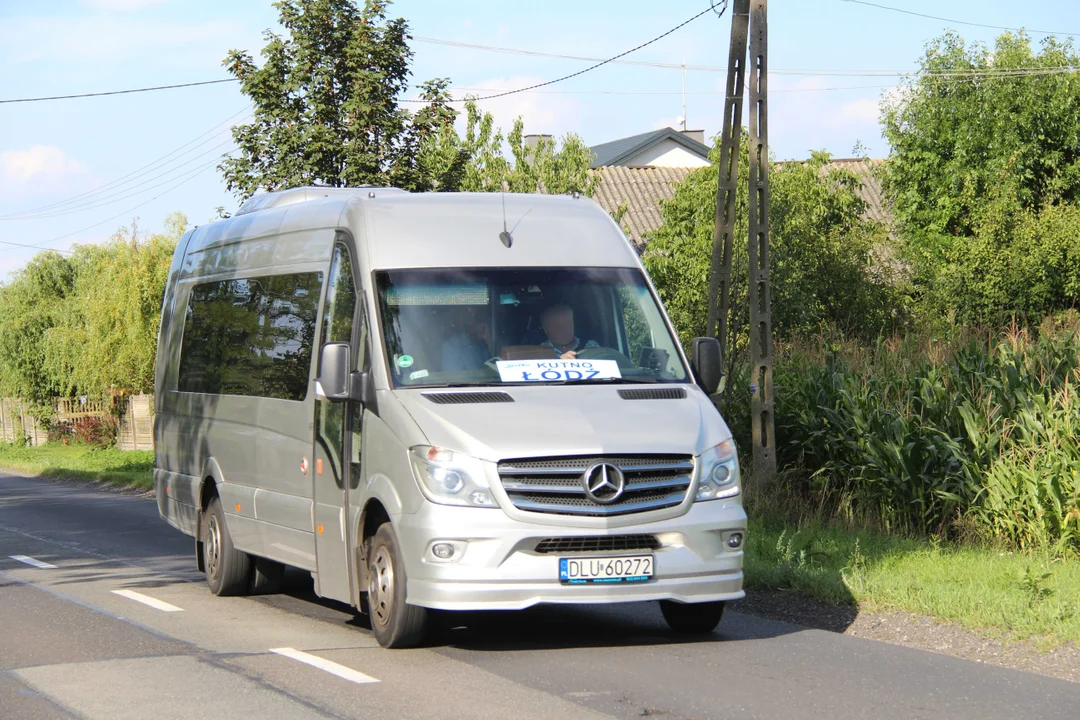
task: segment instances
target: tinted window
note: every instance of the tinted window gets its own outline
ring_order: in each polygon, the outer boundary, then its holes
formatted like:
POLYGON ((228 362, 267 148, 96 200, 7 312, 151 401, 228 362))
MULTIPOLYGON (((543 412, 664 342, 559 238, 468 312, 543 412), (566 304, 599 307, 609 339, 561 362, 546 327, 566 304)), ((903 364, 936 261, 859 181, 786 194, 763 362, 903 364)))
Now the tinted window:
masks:
POLYGON ((617 379, 626 382, 686 382, 688 378, 678 346, 642 273, 635 268, 559 268, 410 269, 382 271, 375 276, 386 350, 395 386, 502 384, 500 364, 526 360, 612 360, 618 368, 617 379))
POLYGON ((203 283, 192 288, 187 311, 181 351, 178 390, 182 392, 270 397, 300 401, 306 397, 322 273, 304 273, 203 283))

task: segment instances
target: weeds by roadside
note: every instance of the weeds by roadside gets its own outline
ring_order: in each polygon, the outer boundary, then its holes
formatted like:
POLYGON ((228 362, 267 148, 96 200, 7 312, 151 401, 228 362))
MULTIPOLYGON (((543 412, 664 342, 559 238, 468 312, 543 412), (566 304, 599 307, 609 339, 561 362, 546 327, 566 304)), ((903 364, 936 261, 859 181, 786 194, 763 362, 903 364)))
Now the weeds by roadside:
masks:
POLYGON ((62 445, 55 444, 33 447, 0 444, 0 469, 50 477, 69 478, 110 482, 148 489, 153 487, 152 473, 154 462, 153 451, 121 451, 114 447, 98 448, 83 444, 62 445))

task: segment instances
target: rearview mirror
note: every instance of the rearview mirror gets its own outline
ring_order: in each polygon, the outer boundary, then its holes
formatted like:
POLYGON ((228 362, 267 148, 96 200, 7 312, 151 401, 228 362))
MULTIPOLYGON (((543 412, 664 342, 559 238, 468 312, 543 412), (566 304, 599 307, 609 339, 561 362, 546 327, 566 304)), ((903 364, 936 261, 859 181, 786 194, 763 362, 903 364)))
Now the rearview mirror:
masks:
POLYGON ((320 354, 318 378, 316 380, 316 396, 320 399, 334 402, 345 401, 349 399, 350 371, 350 348, 347 342, 330 342, 323 346, 320 354))
POLYGON ((696 383, 710 396, 716 393, 724 374, 722 355, 720 344, 716 338, 708 337, 699 337, 692 340, 691 355, 691 368, 694 374, 696 383))

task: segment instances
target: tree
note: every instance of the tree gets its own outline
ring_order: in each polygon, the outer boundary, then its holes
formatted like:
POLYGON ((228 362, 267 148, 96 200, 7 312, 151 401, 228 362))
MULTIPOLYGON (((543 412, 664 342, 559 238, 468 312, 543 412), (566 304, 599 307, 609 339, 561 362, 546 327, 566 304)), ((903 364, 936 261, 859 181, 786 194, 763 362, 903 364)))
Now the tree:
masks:
POLYGON ((75 280, 75 264, 56 251, 41 252, 15 274, 10 283, 0 284, 0 393, 5 397, 18 397, 43 407, 61 392, 61 384, 50 370, 55 363, 45 334, 56 325, 63 312, 63 305, 73 291, 75 280))
POLYGON ((1080 226, 1080 215, 1072 210, 1080 200, 1080 80, 1070 69, 1080 64, 1072 42, 1048 37, 1036 52, 1026 33, 1003 33, 992 48, 966 43, 952 32, 928 43, 918 74, 882 103, 882 127, 893 149, 885 166, 884 185, 891 200, 926 315, 994 323, 1019 312, 1036 319, 1048 312, 1079 303, 1074 269, 1080 226))
POLYGON ((413 116, 399 105, 399 96, 408 89, 412 53, 407 44, 408 28, 404 18, 387 20, 388 0, 368 0, 361 11, 352 0, 281 0, 275 4, 287 38, 267 30, 261 68, 245 51, 231 50, 224 63, 254 105, 254 121, 232 129, 240 155, 224 160, 220 167, 229 190, 244 200, 260 189, 271 191, 293 186, 319 184, 332 186, 391 185, 412 190, 428 189, 430 182, 421 171, 417 160, 422 139, 453 121, 454 113, 448 106, 447 80, 425 82, 421 94, 428 104, 413 116))
MULTIPOLYGON (((771 164, 771 246, 773 334, 780 340, 813 331, 825 323, 855 335, 872 336, 898 322, 898 292, 876 274, 874 250, 888 241, 883 228, 863 217, 866 207, 856 192, 860 180, 844 169, 828 169, 829 154, 817 151, 806 163, 771 164)), ((705 334, 720 146, 716 144, 710 155, 712 165, 694 171, 676 187, 673 198, 662 205, 662 227, 649 235, 643 260, 684 343, 705 334)), ((743 360, 748 338, 748 261, 746 243, 748 220, 746 196, 738 197, 729 324, 731 345, 724 349, 730 375, 743 360)), ((740 187, 747 184, 748 147, 745 136, 741 148, 740 187)))
POLYGON ((0 395, 30 400, 38 417, 51 415, 50 405, 55 396, 101 395, 112 389, 151 393, 153 387, 158 329, 166 280, 176 243, 186 228, 186 218, 177 212, 167 219, 165 232, 144 237, 135 226, 118 231, 109 242, 101 245, 77 245, 69 258, 55 252, 39 253, 6 284, 0 285, 0 395))
POLYGON ((1007 176, 1016 179, 1017 199, 1023 207, 1036 208, 1048 203, 1074 201, 1080 191, 1080 80, 1074 71, 1025 76, 1016 72, 1076 67, 1080 62, 1071 41, 1044 40, 1040 52, 1034 52, 1027 34, 1002 33, 992 50, 981 44, 967 44, 953 32, 930 42, 920 63, 920 74, 902 83, 900 90, 882 102, 882 127, 892 149, 886 168, 885 181, 903 230, 917 234, 941 237, 971 235, 985 196, 1007 176), (942 73, 960 74, 942 77, 942 73))
POLYGON ((136 225, 118 231, 108 242, 101 245, 78 246, 72 259, 75 275, 71 293, 66 299, 57 322, 45 335, 50 348, 49 364, 59 396, 77 394, 101 395, 113 388, 137 393, 153 391, 158 331, 167 276, 176 244, 187 228, 187 220, 182 213, 174 213, 166 219, 164 232, 141 236, 136 225))
POLYGON ((544 137, 538 138, 535 144, 525 145, 523 118, 516 118, 509 135, 504 137, 502 130, 495 127, 493 115, 480 110, 473 98, 465 103, 465 134, 461 137, 452 123, 443 123, 438 132, 428 135, 422 144, 420 166, 424 175, 432 179, 431 189, 442 191, 547 193, 560 195, 576 191, 591 197, 599 180, 589 169, 592 153, 579 136, 570 132, 560 142, 544 137), (504 144, 510 148, 510 159, 504 155, 504 144))

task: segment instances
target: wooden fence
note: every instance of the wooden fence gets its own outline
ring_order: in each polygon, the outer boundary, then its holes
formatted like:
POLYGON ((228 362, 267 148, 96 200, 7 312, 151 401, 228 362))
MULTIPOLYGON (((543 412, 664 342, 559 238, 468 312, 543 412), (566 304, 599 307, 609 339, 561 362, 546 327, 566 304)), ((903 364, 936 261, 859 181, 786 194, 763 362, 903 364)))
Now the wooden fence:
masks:
MULTIPOLYGON (((153 450, 153 395, 137 395, 133 396, 117 396, 112 402, 121 404, 122 408, 117 429, 117 446, 122 450, 153 450)), ((25 438, 26 442, 32 446, 43 445, 47 440, 47 433, 41 425, 29 412, 29 404, 17 399, 0 399, 0 442, 15 442, 25 438)), ((110 405, 108 400, 71 399, 56 399, 54 418, 55 422, 74 422, 86 418, 104 418, 110 413, 110 405)))
POLYGON ((32 445, 39 445, 44 444, 47 438, 46 432, 29 412, 29 404, 17 399, 0 399, 0 442, 15 442, 24 439, 32 445))
POLYGON ((121 415, 118 430, 117 445, 122 450, 153 450, 153 414, 154 404, 152 395, 139 395, 127 397, 125 412, 121 415))

